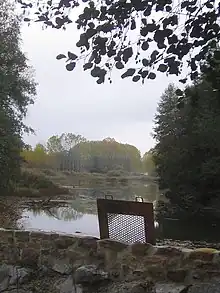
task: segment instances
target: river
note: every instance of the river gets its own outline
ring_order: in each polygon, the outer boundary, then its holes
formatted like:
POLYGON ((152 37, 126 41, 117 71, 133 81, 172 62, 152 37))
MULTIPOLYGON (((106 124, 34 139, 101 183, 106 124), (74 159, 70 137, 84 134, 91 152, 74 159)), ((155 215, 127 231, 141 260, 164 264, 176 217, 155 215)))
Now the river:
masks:
MULTIPOLYGON (((100 185, 92 186, 87 185, 74 188, 74 190, 71 195, 64 199, 53 199, 46 205, 39 205, 37 200, 29 199, 18 200, 11 199, 6 209, 6 203, 0 202, 0 227, 36 230, 40 230, 50 232, 58 232, 71 234, 76 233, 98 237, 100 237, 96 203, 97 198, 104 198, 106 193, 112 195, 114 199, 134 201, 136 196, 142 197, 145 202, 157 202, 159 195, 159 191, 156 183, 148 184, 143 184, 139 182, 138 183, 122 186, 115 186, 113 187, 100 185)), ((191 241, 220 242, 218 231, 219 227, 213 227, 207 228, 200 224, 192 223, 183 223, 173 220, 169 220, 168 222, 160 223, 156 230, 156 234, 159 241, 166 239, 178 241, 191 241)))
POLYGON ((99 237, 99 230, 97 213, 96 200, 98 198, 103 198, 106 193, 112 195, 113 199, 128 200, 135 200, 135 197, 142 197, 145 202, 152 202, 156 200, 158 195, 158 189, 156 184, 135 184, 135 185, 116 187, 112 188, 100 186, 93 187, 83 186, 74 189, 75 192, 73 198, 66 199, 65 201, 51 201, 54 204, 45 208, 33 207, 25 208, 25 202, 21 217, 18 222, 18 226, 25 229, 29 229, 69 233, 79 233, 99 237))

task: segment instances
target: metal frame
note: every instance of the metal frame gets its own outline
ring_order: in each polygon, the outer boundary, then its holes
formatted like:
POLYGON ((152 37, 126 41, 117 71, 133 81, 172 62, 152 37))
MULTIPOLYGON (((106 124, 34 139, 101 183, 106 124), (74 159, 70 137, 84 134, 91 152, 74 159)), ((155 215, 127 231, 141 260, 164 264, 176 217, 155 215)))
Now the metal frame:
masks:
POLYGON ((101 239, 105 239, 109 238, 108 215, 110 213, 114 214, 118 214, 138 216, 142 216, 144 219, 145 241, 154 245, 155 243, 155 233, 154 220, 153 203, 142 202, 138 201, 133 201, 113 200, 111 195, 111 199, 100 199, 102 198, 97 199, 98 218, 99 222, 100 236, 101 239))

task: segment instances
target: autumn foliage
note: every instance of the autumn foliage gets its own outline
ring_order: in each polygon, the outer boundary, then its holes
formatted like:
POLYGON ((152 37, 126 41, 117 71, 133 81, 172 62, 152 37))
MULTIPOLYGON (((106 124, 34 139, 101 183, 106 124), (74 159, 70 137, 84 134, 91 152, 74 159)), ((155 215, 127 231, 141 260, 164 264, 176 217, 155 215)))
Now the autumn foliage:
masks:
POLYGON ((147 172, 153 169, 151 157, 145 155, 142 159, 140 152, 136 147, 132 145, 119 143, 112 138, 107 138, 101 141, 87 141, 84 137, 68 133, 69 134, 63 134, 59 136, 53 136, 48 139, 46 146, 38 144, 33 148, 27 148, 22 151, 22 156, 27 167, 40 168, 48 168, 73 171, 78 172, 89 172, 106 173, 113 170, 132 172, 147 172))

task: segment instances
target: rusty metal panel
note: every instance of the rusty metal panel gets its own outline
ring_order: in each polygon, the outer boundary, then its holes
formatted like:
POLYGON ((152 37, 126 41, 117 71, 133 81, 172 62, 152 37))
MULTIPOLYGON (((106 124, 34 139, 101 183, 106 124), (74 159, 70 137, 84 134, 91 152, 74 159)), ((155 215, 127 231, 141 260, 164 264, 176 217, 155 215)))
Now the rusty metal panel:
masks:
POLYGON ((155 237, 153 205, 152 203, 143 202, 135 201, 128 201, 108 199, 97 199, 98 218, 99 220, 100 238, 103 239, 108 238, 116 240, 125 242, 131 244, 137 242, 147 243, 155 244, 155 237))

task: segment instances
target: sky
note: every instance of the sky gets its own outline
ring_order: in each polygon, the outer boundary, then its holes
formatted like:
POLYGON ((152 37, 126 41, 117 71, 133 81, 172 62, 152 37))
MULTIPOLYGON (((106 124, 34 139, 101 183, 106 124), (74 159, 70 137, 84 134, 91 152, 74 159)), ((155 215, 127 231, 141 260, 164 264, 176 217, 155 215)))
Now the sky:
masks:
POLYGON ((65 61, 57 61, 56 56, 60 53, 65 53, 68 51, 74 51, 74 46, 78 37, 78 33, 74 27, 69 27, 66 31, 51 29, 42 30, 41 24, 33 24, 30 26, 24 25, 22 28, 22 47, 35 71, 35 79, 38 84, 37 89, 37 97, 34 105, 30 106, 26 120, 26 124, 34 129, 36 134, 23 137, 28 144, 34 145, 39 142, 44 144, 50 136, 69 132, 82 135, 91 140, 101 140, 107 137, 114 137, 118 142, 133 144, 140 150, 142 154, 149 150, 155 143, 151 136, 154 116, 156 112, 156 107, 161 95, 170 82, 174 81, 173 77, 167 77, 163 74, 159 74, 156 80, 147 80, 143 86, 141 83, 134 83, 128 79, 122 80, 118 71, 114 71, 112 76, 113 84, 106 83, 98 86, 95 79, 90 76, 89 72, 84 72, 79 64, 72 73, 65 70, 65 61))

